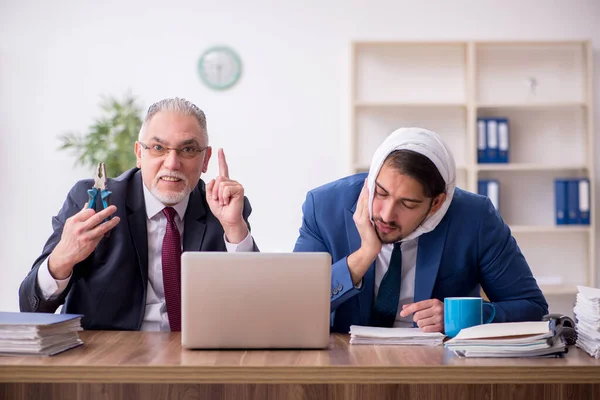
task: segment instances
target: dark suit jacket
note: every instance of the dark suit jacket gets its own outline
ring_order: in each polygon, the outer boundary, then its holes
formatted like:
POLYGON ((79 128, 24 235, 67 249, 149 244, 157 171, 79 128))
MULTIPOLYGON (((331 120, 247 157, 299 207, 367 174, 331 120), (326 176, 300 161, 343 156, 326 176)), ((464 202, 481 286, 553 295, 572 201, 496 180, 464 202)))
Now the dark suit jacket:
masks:
MULTIPOLYGON (((480 284, 496 309, 494 322, 539 321, 548 311, 548 306, 527 263, 509 229, 487 198, 457 188, 450 206, 443 219, 434 230, 420 236, 418 244, 414 297, 415 302, 433 298, 443 301, 445 297, 480 296, 480 284)), ((294 251, 329 252, 333 259, 331 290, 332 331, 347 333, 351 325, 368 325, 374 298, 375 262, 364 275, 362 289, 356 289, 352 282, 347 263, 347 256, 359 249, 361 242, 353 217, 358 197, 367 174, 358 174, 327 184, 308 193, 303 209, 303 222, 294 251)), ((487 318, 487 307, 484 312, 487 318)))
MULTIPOLYGON (((38 268, 59 242, 66 219, 80 211, 88 200, 87 190, 93 186, 93 180, 81 180, 74 185, 57 216, 53 217, 53 233, 46 243, 42 253, 35 262, 31 270, 20 286, 19 292, 20 310, 27 312, 54 312, 61 304, 66 303, 62 311, 68 313, 83 314, 82 324, 85 329, 139 330, 144 317, 148 276, 147 218, 140 170, 136 168, 124 173, 117 178, 108 180, 107 187, 112 193, 110 200, 117 208, 116 215, 120 217, 120 222, 111 232, 110 236, 103 238, 93 253, 85 260, 75 266, 69 285, 57 299, 50 301, 45 300, 37 283, 38 268)), ((183 251, 226 251, 221 224, 211 212, 206 201, 204 181, 200 181, 191 194, 184 219, 183 251)), ((247 223, 252 208, 245 197, 243 216, 247 223)))

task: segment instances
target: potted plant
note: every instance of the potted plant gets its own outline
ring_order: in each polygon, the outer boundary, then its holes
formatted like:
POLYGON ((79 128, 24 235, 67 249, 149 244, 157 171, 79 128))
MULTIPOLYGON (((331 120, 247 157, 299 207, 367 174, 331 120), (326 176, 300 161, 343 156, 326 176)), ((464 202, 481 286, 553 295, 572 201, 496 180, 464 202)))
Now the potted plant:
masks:
POLYGON ((95 168, 98 162, 105 162, 108 177, 115 177, 136 165, 136 159, 133 150, 133 146, 138 136, 142 123, 142 107, 138 105, 136 100, 130 93, 121 100, 111 96, 103 98, 101 104, 102 116, 96 119, 84 135, 72 132, 61 135, 60 139, 62 143, 60 150, 71 149, 77 156, 76 164, 87 166, 95 168))

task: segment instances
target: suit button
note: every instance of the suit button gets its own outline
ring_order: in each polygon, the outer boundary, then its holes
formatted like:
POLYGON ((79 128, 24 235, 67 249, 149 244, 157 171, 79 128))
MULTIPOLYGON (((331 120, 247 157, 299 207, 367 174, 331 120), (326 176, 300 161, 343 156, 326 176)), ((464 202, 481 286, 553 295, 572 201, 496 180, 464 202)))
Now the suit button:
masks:
POLYGON ((34 296, 30 298, 30 304, 31 306, 34 310, 37 309, 39 302, 38 298, 35 296, 34 296))
POLYGON ((341 291, 343 288, 344 287, 340 284, 339 284, 337 289, 339 290, 337 291, 341 291))
POLYGON ((330 298, 332 298, 334 294, 332 293, 330 293, 330 298))

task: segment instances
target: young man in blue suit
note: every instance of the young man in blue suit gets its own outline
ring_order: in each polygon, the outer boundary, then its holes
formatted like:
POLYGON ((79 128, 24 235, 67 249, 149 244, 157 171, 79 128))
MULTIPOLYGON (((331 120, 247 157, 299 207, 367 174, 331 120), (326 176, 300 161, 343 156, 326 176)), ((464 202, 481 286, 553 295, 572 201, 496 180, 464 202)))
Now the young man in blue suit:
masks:
POLYGON ((86 329, 149 330, 180 331, 181 251, 252 251, 257 249, 249 230, 248 219, 251 209, 241 184, 229 178, 228 168, 223 151, 219 151, 219 176, 205 185, 200 177, 207 169, 211 154, 204 112, 186 99, 174 98, 159 101, 149 108, 134 148, 138 167, 127 171, 117 178, 108 180, 107 189, 112 192, 109 207, 98 212, 87 208, 88 191, 95 182, 88 180, 79 181, 70 191, 61 210, 53 219, 53 233, 19 289, 20 311, 39 312, 53 312, 64 302, 64 312, 83 314, 82 325, 86 329))
POLYGON ((333 259, 331 285, 332 332, 348 333, 350 325, 363 325, 407 327, 417 326, 426 332, 444 332, 443 300, 447 297, 479 297, 481 287, 496 308, 494 322, 540 320, 548 311, 547 304, 510 230, 487 198, 455 188, 455 164, 450 150, 436 133, 418 128, 402 128, 392 133, 376 151, 368 174, 358 174, 335 181, 310 191, 303 206, 303 221, 294 251, 330 253, 333 259))

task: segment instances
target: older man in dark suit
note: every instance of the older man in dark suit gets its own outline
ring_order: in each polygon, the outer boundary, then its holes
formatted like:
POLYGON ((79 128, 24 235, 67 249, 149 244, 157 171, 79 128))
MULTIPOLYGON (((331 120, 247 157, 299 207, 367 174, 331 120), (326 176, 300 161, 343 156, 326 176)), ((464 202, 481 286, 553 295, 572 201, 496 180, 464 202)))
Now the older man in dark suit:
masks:
POLYGON ((72 188, 58 215, 53 218, 53 233, 19 289, 21 311, 38 312, 54 312, 64 302, 64 312, 83 314, 82 324, 85 329, 152 330, 180 331, 180 256, 182 251, 256 251, 257 247, 249 231, 248 217, 252 211, 241 184, 230 179, 224 153, 219 151, 219 176, 205 185, 200 178, 202 172, 206 172, 212 151, 208 143, 205 114, 186 99, 173 98, 160 101, 150 107, 135 145, 138 166, 107 182, 107 186, 112 193, 109 208, 97 211, 87 208, 88 191, 94 183, 89 180, 80 181, 72 188))

